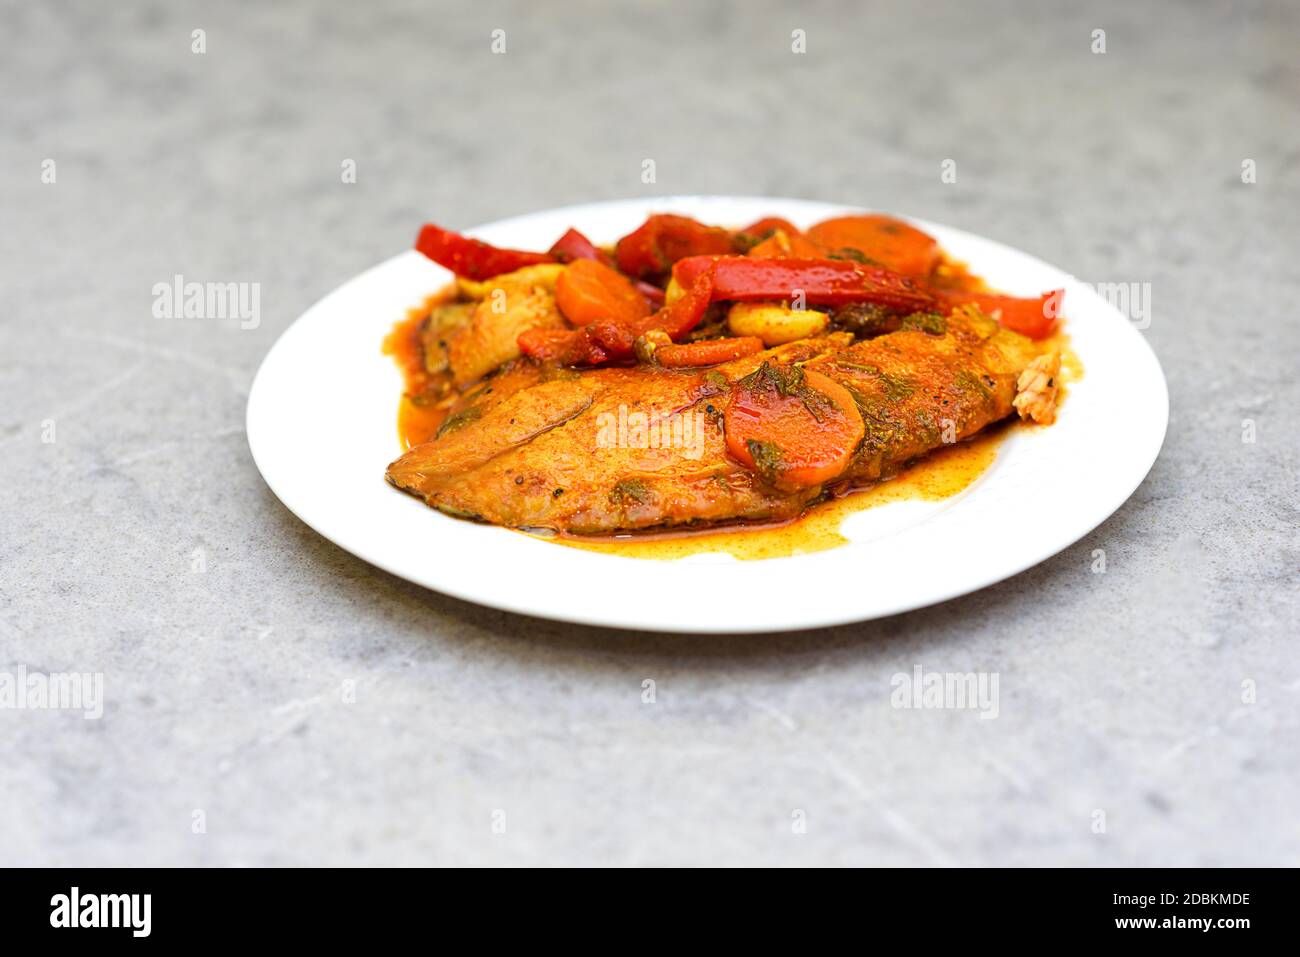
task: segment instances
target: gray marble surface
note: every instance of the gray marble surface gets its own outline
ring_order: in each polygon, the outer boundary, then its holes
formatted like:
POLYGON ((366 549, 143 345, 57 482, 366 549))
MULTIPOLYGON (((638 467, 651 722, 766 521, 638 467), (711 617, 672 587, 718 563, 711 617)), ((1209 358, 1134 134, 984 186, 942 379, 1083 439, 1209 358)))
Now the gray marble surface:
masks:
POLYGON ((226 4, 4 4, 0 9, 0 477, 0 671, 103 673, 103 718, 60 710, 0 710, 0 864, 1016 864, 1147 865, 1300 864, 1300 662, 1297 655, 1297 211, 1300 207, 1300 8, 1287 3, 924 4, 568 4, 226 4), (805 633, 723 638, 626 633, 550 623, 470 606, 391 578, 319 538, 279 505, 252 465, 242 427, 249 382, 268 346, 303 309, 346 278, 405 247, 425 217, 464 227, 519 212, 602 198, 700 192, 797 196, 886 207, 995 236, 1093 281, 1150 283, 1150 338, 1169 379, 1173 414, 1163 455, 1129 503, 1086 539, 1033 570, 966 598, 888 620, 805 633), (260 282, 261 325, 155 318, 152 286, 179 273, 193 280, 260 282), (914 669, 999 674, 999 714, 891 708, 891 676, 914 669), (656 159, 657 183, 641 184, 642 159, 656 159), (957 183, 940 182, 942 160, 957 161, 957 183), (790 52, 794 29, 806 31, 807 54, 790 52), (490 52, 492 30, 505 30, 506 54, 490 52), (343 160, 356 160, 357 183, 341 183, 343 160), (1093 29, 1106 30, 1106 53, 1091 53, 1093 29), (192 53, 192 30, 206 30, 206 53, 192 53))

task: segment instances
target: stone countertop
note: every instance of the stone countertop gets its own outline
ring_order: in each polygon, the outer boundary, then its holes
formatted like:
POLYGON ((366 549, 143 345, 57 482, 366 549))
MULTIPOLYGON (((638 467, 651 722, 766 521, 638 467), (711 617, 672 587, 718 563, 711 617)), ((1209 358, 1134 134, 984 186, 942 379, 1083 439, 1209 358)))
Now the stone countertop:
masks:
POLYGON ((256 4, 6 5, 0 13, 5 106, 0 122, 0 671, 102 673, 103 717, 53 710, 0 710, 0 864, 1010 864, 1151 865, 1300 864, 1300 668, 1297 634, 1297 211, 1300 207, 1300 9, 1293 4, 988 5, 957 3, 816 4, 791 12, 774 3, 595 5, 546 14, 531 4, 256 4), (546 622, 468 605, 390 577, 324 541, 283 508, 253 468, 242 427, 249 382, 270 344, 300 312, 340 282, 405 247, 426 217, 460 228, 520 212, 605 198, 689 192, 794 196, 883 207, 993 236, 1094 281, 1150 284, 1149 338, 1168 376, 1173 413, 1163 453, 1134 497, 1095 533, 1029 572, 965 598, 886 620, 803 633, 724 638, 628 633, 546 622), (155 318, 152 287, 175 277, 261 284, 261 324, 155 318), (924 671, 997 673, 999 714, 891 708, 892 675, 924 671), (656 160, 656 183, 640 182, 645 158, 656 160))

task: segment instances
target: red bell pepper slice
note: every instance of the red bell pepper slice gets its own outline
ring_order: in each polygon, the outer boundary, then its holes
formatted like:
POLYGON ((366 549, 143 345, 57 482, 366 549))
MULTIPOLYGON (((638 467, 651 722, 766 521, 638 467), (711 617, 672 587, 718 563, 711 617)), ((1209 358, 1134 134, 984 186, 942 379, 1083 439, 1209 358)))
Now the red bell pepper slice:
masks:
POLYGON ((552 262, 552 257, 547 254, 499 248, 442 228, 434 224, 425 224, 421 230, 415 245, 415 249, 459 276, 478 281, 487 279, 531 265, 552 262))
POLYGON ((644 320, 639 334, 655 329, 661 329, 676 341, 695 328, 702 319, 709 304, 715 299, 714 290, 715 277, 712 270, 705 270, 695 277, 682 296, 644 320))
POLYGON ((570 228, 556 241, 549 251, 549 255, 557 261, 566 263, 581 259, 587 259, 605 262, 606 258, 596 246, 583 234, 576 229, 570 228))
POLYGON ((664 304, 665 298, 665 290, 644 281, 638 280, 634 283, 638 289, 653 306, 660 307, 664 304))
POLYGON ((623 272, 635 278, 645 278, 666 274, 677 260, 690 256, 729 253, 735 250, 732 235, 728 230, 703 224, 691 218, 672 214, 656 214, 649 217, 641 227, 619 240, 616 249, 617 265, 623 272))
POLYGON ((520 334, 517 341, 521 351, 532 358, 555 361, 563 365, 576 366, 582 365, 591 366, 601 365, 607 362, 624 360, 632 356, 636 336, 629 327, 610 320, 602 320, 574 329, 530 329, 520 334))
POLYGON ((599 365, 608 358, 585 333, 586 327, 575 329, 530 329, 520 334, 517 341, 522 353, 536 359, 556 361, 564 365, 599 365))
POLYGON ((723 257, 692 257, 679 261, 673 268, 674 279, 685 289, 711 268, 714 272, 713 299, 741 301, 793 299, 801 292, 808 305, 836 305, 855 302, 869 302, 900 309, 920 310, 934 306, 934 297, 914 281, 886 270, 843 260, 815 259, 785 259, 727 256, 723 257))
POLYGON ((945 290, 936 292, 936 296, 942 305, 950 309, 969 304, 975 305, 984 313, 995 319, 1005 328, 1035 339, 1043 338, 1051 334, 1057 323, 1064 294, 1063 288, 1041 294, 1038 298, 1020 298, 997 294, 964 292, 945 290))

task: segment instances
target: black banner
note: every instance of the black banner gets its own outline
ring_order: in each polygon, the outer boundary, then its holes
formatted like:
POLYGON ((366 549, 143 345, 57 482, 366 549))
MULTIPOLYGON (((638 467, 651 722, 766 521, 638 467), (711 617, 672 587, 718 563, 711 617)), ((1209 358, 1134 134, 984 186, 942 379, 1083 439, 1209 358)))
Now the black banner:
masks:
POLYGON ((866 941, 880 934, 917 932, 919 943, 1066 940, 1072 942, 1121 941, 1179 947, 1202 940, 1226 948, 1284 933, 1294 925, 1295 870, 897 870, 782 878, 764 875, 761 886, 745 873, 646 875, 590 881, 590 873, 550 874, 541 882, 531 875, 467 873, 437 874, 413 870, 262 870, 40 869, 3 871, 0 919, 6 945, 72 944, 94 948, 161 944, 277 942, 335 947, 370 943, 394 933, 485 934, 495 942, 512 931, 537 937, 551 929, 567 936, 584 933, 595 921, 626 920, 630 938, 648 940, 704 920, 736 942, 752 936, 770 944, 783 932, 794 942, 831 933, 866 941))

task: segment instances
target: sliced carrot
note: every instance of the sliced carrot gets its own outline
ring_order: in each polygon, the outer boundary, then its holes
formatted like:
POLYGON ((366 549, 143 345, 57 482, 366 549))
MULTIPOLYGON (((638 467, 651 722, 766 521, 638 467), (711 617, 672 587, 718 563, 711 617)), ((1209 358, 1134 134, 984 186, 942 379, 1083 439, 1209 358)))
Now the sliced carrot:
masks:
POLYGON ((559 309, 570 322, 579 326, 604 319, 631 324, 649 315, 652 307, 634 283, 609 266, 592 259, 578 259, 567 265, 556 281, 556 299, 559 309))
POLYGON ((739 462, 761 474, 779 488, 790 490, 806 488, 831 481, 845 471, 865 433, 864 423, 850 392, 821 373, 799 367, 765 362, 757 371, 735 383, 724 422, 728 450, 739 462))
POLYGON ((827 255, 859 254, 871 263, 908 276, 925 276, 930 274, 940 260, 940 247, 933 237, 898 219, 882 215, 860 215, 834 218, 815 225, 807 231, 808 238, 825 249, 827 255))
POLYGON ((654 358, 661 365, 668 368, 697 367, 717 364, 761 352, 765 347, 761 338, 747 336, 705 340, 691 343, 660 346, 654 353, 654 358))

